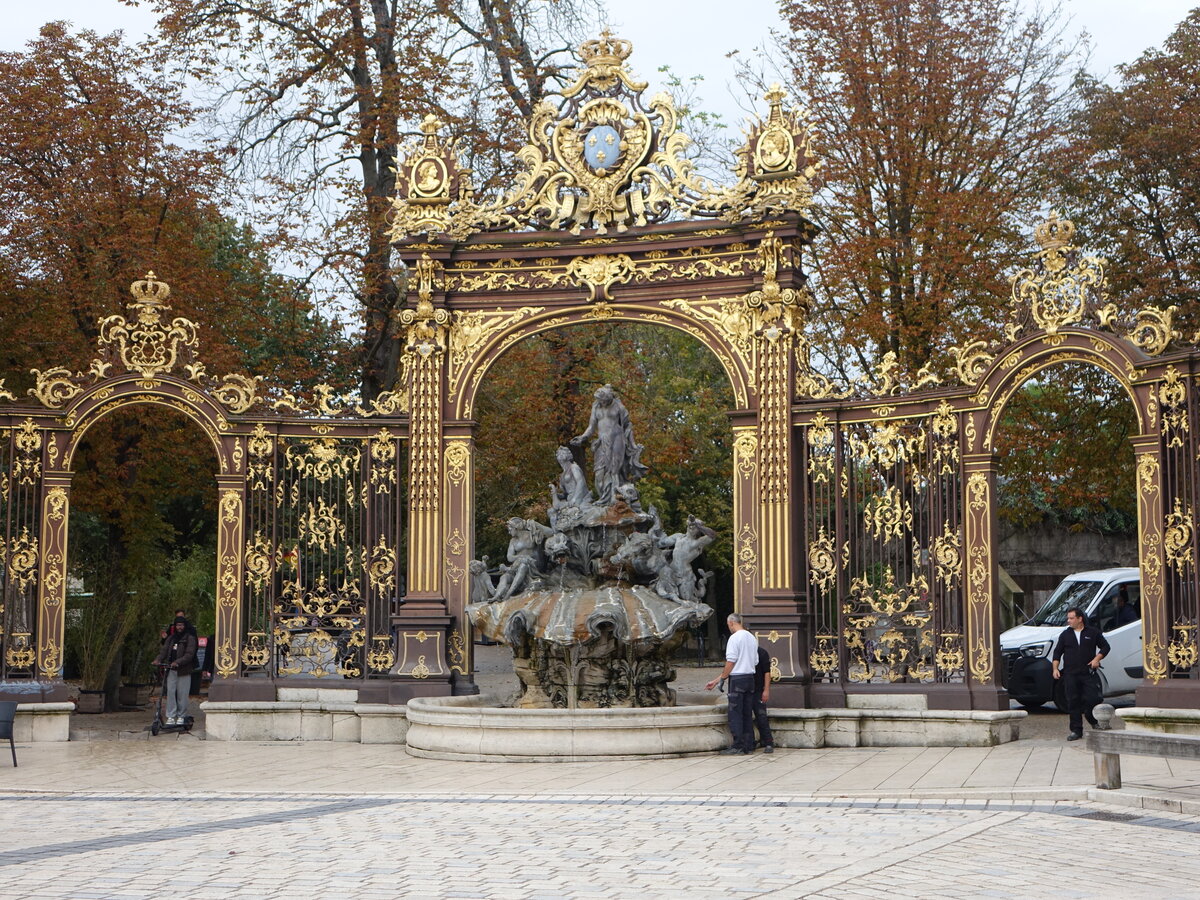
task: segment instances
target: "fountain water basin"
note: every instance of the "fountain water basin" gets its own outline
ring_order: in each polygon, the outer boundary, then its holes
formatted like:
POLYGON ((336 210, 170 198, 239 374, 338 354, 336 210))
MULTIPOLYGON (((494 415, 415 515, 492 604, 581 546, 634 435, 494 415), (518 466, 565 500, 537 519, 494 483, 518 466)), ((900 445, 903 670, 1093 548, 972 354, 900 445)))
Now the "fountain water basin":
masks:
POLYGON ((710 754, 729 745, 724 695, 680 693, 675 707, 582 709, 578 710, 502 708, 499 698, 484 696, 417 698, 408 701, 406 750, 412 756, 438 759, 491 762, 574 762, 606 760, 670 758, 710 754))

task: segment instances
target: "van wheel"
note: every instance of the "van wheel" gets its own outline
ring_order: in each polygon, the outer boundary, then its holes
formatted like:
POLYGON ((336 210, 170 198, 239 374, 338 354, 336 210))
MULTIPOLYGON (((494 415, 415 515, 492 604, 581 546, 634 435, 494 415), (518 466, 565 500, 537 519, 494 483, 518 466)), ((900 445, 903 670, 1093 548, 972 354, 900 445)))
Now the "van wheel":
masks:
POLYGON ((1058 679, 1054 681, 1053 694, 1053 700, 1057 709, 1064 714, 1068 711, 1064 685, 1062 679, 1058 679))
POLYGON ((1022 701, 1018 701, 1024 710, 1033 713, 1041 712, 1043 708, 1043 703, 1032 701, 1026 702, 1022 701))

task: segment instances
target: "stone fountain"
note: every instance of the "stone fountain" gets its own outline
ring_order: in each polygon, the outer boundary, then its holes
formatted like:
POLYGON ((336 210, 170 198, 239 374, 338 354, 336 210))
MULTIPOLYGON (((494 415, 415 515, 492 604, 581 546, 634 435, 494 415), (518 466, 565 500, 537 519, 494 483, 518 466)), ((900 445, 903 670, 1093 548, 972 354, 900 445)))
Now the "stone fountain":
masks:
POLYGON ((676 702, 670 657, 689 631, 713 613, 702 600, 710 573, 696 569, 696 562, 716 535, 698 519, 690 516, 685 532, 667 535, 654 508, 643 510, 635 483, 645 472, 627 411, 609 384, 597 389, 588 428, 555 454, 562 470, 557 484, 550 484, 549 525, 523 518, 510 519, 507 559, 494 586, 481 561, 473 564, 472 604, 466 610, 477 631, 510 647, 522 689, 516 705, 522 708, 594 709, 628 707, 670 707, 676 702), (574 452, 592 438, 594 493, 574 452))

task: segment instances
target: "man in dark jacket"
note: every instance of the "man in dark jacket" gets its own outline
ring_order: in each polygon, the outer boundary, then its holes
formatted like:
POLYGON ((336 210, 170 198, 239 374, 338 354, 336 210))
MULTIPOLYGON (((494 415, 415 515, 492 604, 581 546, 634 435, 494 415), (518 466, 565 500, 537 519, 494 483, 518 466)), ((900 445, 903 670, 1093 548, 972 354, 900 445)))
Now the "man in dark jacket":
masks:
POLYGON ((183 725, 188 708, 191 674, 195 666, 197 651, 197 637, 194 629, 183 616, 177 616, 163 643, 162 648, 155 660, 155 665, 165 666, 167 670, 164 688, 167 700, 167 725, 183 725))
POLYGON ((773 735, 770 728, 767 704, 769 700, 769 688, 771 681, 771 658, 767 650, 760 645, 755 673, 755 684, 752 707, 755 724, 758 730, 759 742, 763 747, 765 753, 774 753, 773 735))
POLYGON ((1067 628, 1060 634, 1052 655, 1053 678, 1062 679, 1068 708, 1070 733, 1067 740, 1079 740, 1082 736, 1082 718, 1086 717, 1093 729, 1098 726, 1092 710, 1102 699, 1100 680, 1098 671, 1102 658, 1110 652, 1110 645, 1098 627, 1087 626, 1085 614, 1077 606, 1067 610, 1067 628))

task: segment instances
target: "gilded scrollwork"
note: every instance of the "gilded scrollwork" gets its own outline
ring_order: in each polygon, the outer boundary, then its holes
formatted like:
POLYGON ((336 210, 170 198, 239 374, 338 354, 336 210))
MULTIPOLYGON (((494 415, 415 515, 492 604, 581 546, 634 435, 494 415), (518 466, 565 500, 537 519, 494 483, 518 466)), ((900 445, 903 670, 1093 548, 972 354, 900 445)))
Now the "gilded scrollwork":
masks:
POLYGON ((1187 383, 1181 376, 1175 366, 1169 366, 1165 372, 1163 380, 1156 393, 1161 406, 1162 432, 1168 447, 1182 447, 1190 428, 1188 410, 1187 383))
POLYGON ((35 368, 30 371, 36 378, 35 387, 29 390, 29 395, 35 398, 44 406, 50 409, 57 409, 83 392, 81 388, 75 383, 75 379, 83 376, 72 374, 69 369, 62 367, 56 367, 43 371, 35 368))
POLYGON ((1107 281, 1105 273, 1106 260, 1092 256, 1082 256, 1071 243, 1075 232, 1075 224, 1052 213, 1049 218, 1035 229, 1035 237, 1041 248, 1038 252, 1036 268, 1028 268, 1016 274, 1012 280, 1012 297, 1017 308, 1027 313, 1037 327, 1053 335, 1063 328, 1079 323, 1106 298, 1107 281))
POLYGON ((316 503, 309 502, 299 520, 299 536, 310 546, 315 547, 322 551, 327 551, 344 542, 346 535, 346 523, 338 516, 336 508, 327 503, 323 497, 318 497, 316 503))
POLYGON ((396 484, 397 439, 388 428, 382 428, 370 438, 371 482, 376 494, 390 494, 396 484))
POLYGON ((24 592, 37 581, 40 556, 37 536, 29 533, 28 527, 22 527, 20 534, 10 539, 7 555, 8 572, 11 584, 20 592, 24 592))
POLYGON ((738 534, 737 541, 737 569, 744 582, 751 582, 758 570, 757 535, 749 524, 744 524, 738 534))
POLYGON ((933 554, 936 576, 948 592, 961 579, 963 566, 961 537, 958 529, 951 529, 948 520, 944 525, 943 533, 933 541, 933 554))
POLYGON ((163 313, 171 308, 164 302, 170 293, 169 285, 156 279, 153 272, 149 272, 144 279, 134 282, 130 289, 135 301, 128 307, 135 313, 133 322, 120 315, 109 316, 100 322, 99 346, 103 349, 111 349, 127 370, 138 373, 147 378, 171 372, 183 353, 191 352, 197 347, 196 326, 189 320, 177 317, 169 325, 163 319, 163 313))
POLYGON ((381 536, 372 551, 368 572, 369 582, 372 590, 390 597, 394 593, 396 586, 396 550, 387 544, 385 538, 381 536))
POLYGON ((905 529, 911 531, 913 524, 913 510, 911 505, 894 485, 890 485, 881 492, 872 495, 863 506, 863 522, 865 530, 876 539, 885 540, 897 539, 903 536, 905 529))
POLYGON ((1195 519, 1192 505, 1183 505, 1180 498, 1175 497, 1173 511, 1165 517, 1163 536, 1163 547, 1166 564, 1174 568, 1181 577, 1186 577, 1193 565, 1193 547, 1195 536, 1195 519))
POLYGON ((576 283, 589 289, 589 301, 610 301, 614 299, 610 292, 613 285, 630 282, 637 272, 637 266, 627 254, 599 255, 573 258, 567 267, 567 274, 576 283))
POLYGON ((266 640, 267 636, 265 632, 257 631, 252 631, 246 633, 246 640, 242 646, 241 659, 244 666, 248 669, 261 668, 266 665, 270 657, 270 651, 266 640))
POLYGON ((941 645, 935 654, 935 663, 939 671, 949 675, 961 674, 965 663, 965 654, 962 647, 962 635, 957 633, 942 633, 941 638, 941 645))
POLYGON ((261 531, 256 531, 253 540, 247 542, 245 550, 245 578, 247 584, 255 595, 261 595, 273 577, 275 569, 276 553, 268 540, 262 535, 261 531))
POLYGON ((258 400, 258 388, 263 379, 259 376, 251 377, 239 374, 228 374, 221 381, 211 392, 214 398, 232 413, 236 415, 248 411, 258 400))
POLYGON ((1166 647, 1167 660, 1178 670, 1189 670, 1195 666, 1200 657, 1197 646, 1196 638, 1198 629, 1195 621, 1180 619, 1172 627, 1173 638, 1166 647))
POLYGON ((456 440, 447 442, 445 452, 445 462, 447 479, 453 486, 458 487, 464 483, 471 455, 469 446, 467 441, 456 440))
POLYGON ((988 352, 988 345, 986 341, 977 340, 960 347, 951 347, 948 353, 955 358, 957 376, 961 384, 968 386, 975 386, 994 359, 993 355, 988 352))
POLYGON ((956 471, 959 459, 958 424, 957 416, 944 399, 935 411, 930 422, 930 432, 933 451, 933 468, 940 474, 951 474, 956 471))
POLYGON ((13 476, 19 484, 34 485, 40 477, 42 472, 41 450, 43 443, 42 431, 35 424, 32 418, 25 418, 13 432, 13 440, 17 453, 13 466, 13 476))
POLYGON ((247 485, 249 489, 257 491, 266 491, 274 480, 275 474, 274 460, 275 444, 263 423, 257 423, 247 443, 249 461, 247 467, 247 485))
POLYGON ((822 413, 818 413, 806 430, 806 439, 809 447, 807 468, 809 476, 814 483, 828 483, 834 475, 834 434, 828 418, 822 413))
POLYGON ((367 656, 367 663, 370 671, 378 673, 389 672, 396 662, 396 654, 391 635, 382 634, 372 636, 372 647, 367 656))
POLYGON ((837 634, 817 634, 816 639, 816 648, 810 653, 809 663, 815 675, 832 676, 837 673, 839 665, 839 656, 837 646, 837 634))
POLYGON ((837 564, 833 538, 826 533, 826 529, 821 526, 816 537, 810 544, 808 550, 809 579, 813 586, 826 593, 830 591, 835 585, 837 573, 837 564))

